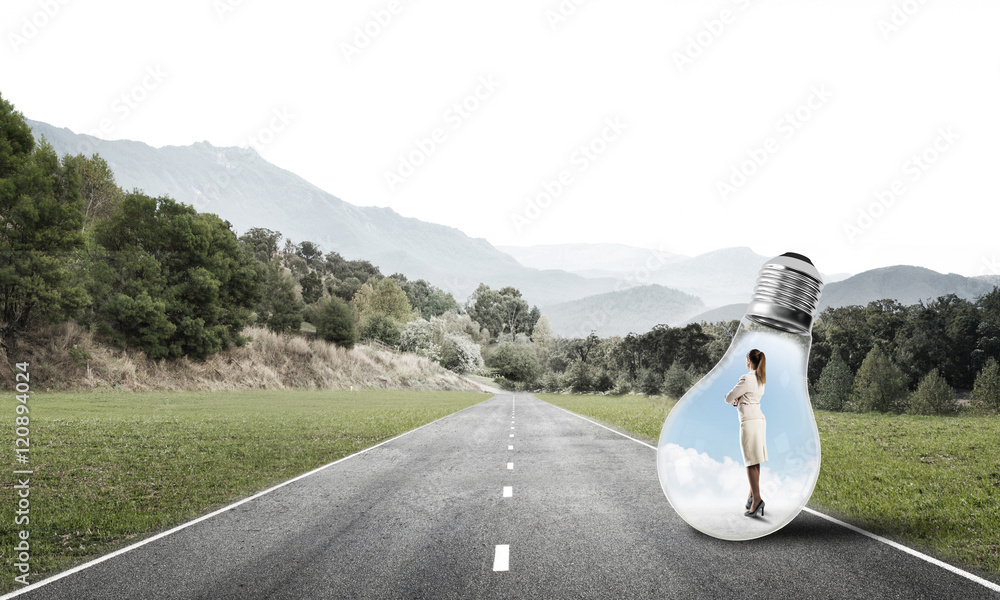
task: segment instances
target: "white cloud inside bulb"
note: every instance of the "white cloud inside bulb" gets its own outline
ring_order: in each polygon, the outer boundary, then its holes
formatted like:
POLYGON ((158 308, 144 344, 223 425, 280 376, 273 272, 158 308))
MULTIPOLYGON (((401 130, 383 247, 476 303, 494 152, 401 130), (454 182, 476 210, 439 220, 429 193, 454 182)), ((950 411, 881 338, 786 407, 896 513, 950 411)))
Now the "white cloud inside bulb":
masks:
MULTIPOLYGON (((711 506, 732 504, 734 498, 745 498, 749 487, 745 466, 726 455, 721 462, 704 453, 699 453, 695 448, 685 448, 676 444, 666 444, 660 447, 658 458, 661 480, 665 482, 671 502, 677 508, 699 509, 711 506)), ((770 499, 780 500, 782 504, 799 499, 811 491, 811 481, 816 462, 815 457, 802 466, 795 475, 781 476, 768 467, 767 462, 761 465, 760 485, 762 497, 771 504, 770 499)))

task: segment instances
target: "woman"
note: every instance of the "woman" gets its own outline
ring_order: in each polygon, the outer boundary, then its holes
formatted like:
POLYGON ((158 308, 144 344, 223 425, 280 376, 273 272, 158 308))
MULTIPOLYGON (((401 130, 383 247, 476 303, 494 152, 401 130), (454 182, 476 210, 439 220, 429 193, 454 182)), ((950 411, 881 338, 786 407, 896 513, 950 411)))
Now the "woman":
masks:
POLYGON ((745 508, 744 516, 763 516, 764 503, 759 490, 760 463, 768 461, 765 441, 766 425, 765 417, 760 408, 760 401, 764 391, 766 376, 766 362, 764 353, 756 349, 751 349, 747 356, 746 365, 749 372, 741 376, 737 384, 725 397, 726 402, 738 408, 740 420, 740 438, 743 457, 750 486, 750 492, 745 508))

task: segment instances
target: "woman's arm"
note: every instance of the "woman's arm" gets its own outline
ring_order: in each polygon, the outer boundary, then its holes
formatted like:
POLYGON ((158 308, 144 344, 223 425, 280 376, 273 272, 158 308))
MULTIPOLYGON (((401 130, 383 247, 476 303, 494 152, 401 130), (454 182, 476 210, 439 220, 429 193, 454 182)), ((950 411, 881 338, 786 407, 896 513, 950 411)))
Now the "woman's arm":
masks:
POLYGON ((747 375, 742 375, 733 389, 725 395, 725 402, 726 402, 735 406, 738 404, 738 398, 747 392, 748 387, 747 382, 747 375))

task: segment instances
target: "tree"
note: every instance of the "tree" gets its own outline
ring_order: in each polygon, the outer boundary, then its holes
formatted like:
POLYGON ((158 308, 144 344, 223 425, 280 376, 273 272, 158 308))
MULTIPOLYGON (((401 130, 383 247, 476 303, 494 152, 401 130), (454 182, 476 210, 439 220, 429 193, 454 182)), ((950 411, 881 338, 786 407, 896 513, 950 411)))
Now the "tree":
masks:
POLYGON ((323 253, 320 246, 310 241, 304 241, 297 245, 296 255, 302 258, 306 263, 308 267, 312 269, 323 268, 319 261, 323 258, 323 253))
POLYGON ((123 192, 116 183, 113 172, 107 162, 97 154, 89 158, 81 154, 74 156, 65 156, 63 160, 67 166, 71 165, 80 175, 82 206, 84 217, 83 229, 88 230, 96 220, 105 219, 114 213, 124 196, 123 192))
POLYGON ((37 322, 55 322, 80 314, 88 300, 84 286, 71 268, 76 252, 83 247, 83 203, 79 173, 71 161, 61 164, 50 144, 43 140, 37 147, 25 118, 0 96, 0 346, 9 352, 16 347, 18 336, 37 322))
POLYGON ((312 304, 319 300, 322 296, 322 281, 319 276, 315 271, 310 271, 299 280, 303 302, 307 304, 312 304))
POLYGON ((358 339, 358 334, 355 315, 347 303, 335 296, 320 303, 316 316, 316 332, 318 336, 327 341, 348 349, 352 348, 358 339))
POLYGON ((577 360, 571 364, 567 371, 566 378, 566 382, 570 387, 571 391, 575 393, 585 393, 593 391, 594 386, 594 382, 587 364, 582 360, 577 360))
POLYGON ((639 389, 644 395, 651 396, 660 395, 663 383, 663 377, 659 372, 651 368, 646 368, 641 371, 638 380, 639 389))
POLYGON ((817 384, 817 392, 812 401, 817 408, 833 411, 841 411, 850 399, 854 381, 854 375, 842 357, 839 348, 833 347, 831 357, 823 369, 817 384))
POLYGON ((900 412, 904 406, 907 390, 907 378, 901 369, 876 345, 869 352, 860 366, 855 378, 852 400, 860 411, 900 412))
POLYGON ((523 299, 520 291, 512 286, 508 286, 498 290, 492 290, 488 285, 481 283, 470 297, 466 304, 466 310, 473 319, 489 329, 493 340, 505 332, 510 332, 512 339, 519 333, 530 334, 540 316, 540 311, 529 309, 528 303, 523 299))
POLYGON ((911 414, 922 414, 926 415, 937 414, 950 414, 956 412, 958 408, 955 398, 954 390, 948 385, 946 381, 939 373, 937 369, 933 369, 920 380, 916 391, 912 394, 907 407, 907 412, 911 414))
POLYGON ((278 243, 282 236, 281 232, 274 231, 264 228, 251 228, 243 235, 239 237, 240 244, 248 248, 257 260, 265 264, 270 262, 277 256, 278 250, 278 243))
POLYGON ((509 380, 529 383, 535 381, 539 374, 540 370, 536 354, 530 346, 507 342, 499 345, 493 349, 486 361, 486 366, 496 370, 501 375, 509 380))
POLYGON ((679 360, 674 362, 663 376, 662 392, 673 398, 680 399, 696 381, 692 374, 682 366, 679 360))
POLYGON ((363 319, 368 316, 377 313, 383 314, 401 323, 408 322, 413 317, 411 307, 405 294, 396 281, 390 278, 384 278, 377 282, 370 281, 362 285, 352 301, 359 316, 363 319))
POLYGON ((258 321, 275 333, 298 333, 301 329, 303 304, 296 296, 292 280, 285 272, 277 260, 272 260, 262 266, 263 276, 261 280, 260 300, 255 307, 255 311, 258 321))
POLYGON ((241 248, 228 224, 215 215, 199 213, 191 207, 164 197, 155 199, 134 191, 125 197, 115 214, 94 226, 94 264, 92 272, 93 319, 112 331, 120 342, 140 348, 151 358, 190 356, 198 360, 245 339, 239 334, 252 319, 253 311, 259 300, 261 271, 257 262, 241 248))
POLYGON ((971 397, 973 407, 984 412, 1000 413, 1000 368, 996 359, 991 357, 976 377, 971 397))

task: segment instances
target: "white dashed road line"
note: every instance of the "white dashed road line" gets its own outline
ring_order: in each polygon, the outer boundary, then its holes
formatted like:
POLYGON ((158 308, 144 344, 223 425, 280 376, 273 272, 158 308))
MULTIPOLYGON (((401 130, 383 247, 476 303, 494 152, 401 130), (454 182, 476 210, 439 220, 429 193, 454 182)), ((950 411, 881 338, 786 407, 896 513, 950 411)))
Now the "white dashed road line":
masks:
POLYGON ((512 486, 505 486, 503 489, 503 497, 507 498, 512 497, 512 486))
POLYGON ((509 571, 509 545, 496 545, 495 554, 493 567, 493 571, 509 571))

